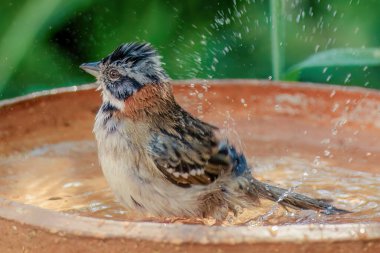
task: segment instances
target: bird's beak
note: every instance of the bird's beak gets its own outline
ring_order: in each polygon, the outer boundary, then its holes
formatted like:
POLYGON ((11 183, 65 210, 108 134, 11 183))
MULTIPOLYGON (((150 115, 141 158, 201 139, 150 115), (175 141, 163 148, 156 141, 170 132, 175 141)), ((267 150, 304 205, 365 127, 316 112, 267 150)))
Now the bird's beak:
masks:
POLYGON ((100 76, 99 75, 100 69, 100 62, 92 62, 90 63, 84 63, 80 65, 80 68, 87 72, 88 73, 96 77, 100 76))

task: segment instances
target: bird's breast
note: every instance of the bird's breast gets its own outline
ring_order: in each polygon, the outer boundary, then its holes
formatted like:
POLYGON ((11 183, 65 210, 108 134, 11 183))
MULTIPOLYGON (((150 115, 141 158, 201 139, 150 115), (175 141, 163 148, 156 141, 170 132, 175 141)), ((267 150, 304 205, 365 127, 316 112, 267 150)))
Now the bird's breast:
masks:
POLYGON ((97 116, 94 131, 98 145, 98 153, 99 159, 103 173, 110 187, 119 201, 127 207, 157 215, 198 216, 198 200, 203 191, 207 190, 205 186, 194 186, 190 188, 181 188, 168 181, 156 166, 149 154, 147 153, 149 143, 151 139, 151 130, 148 125, 141 123, 137 123, 128 119, 117 119, 111 118, 109 120, 107 115, 101 114, 97 116), (108 127, 110 125, 116 129, 110 132, 108 127), (104 125, 105 120, 108 122, 104 125))

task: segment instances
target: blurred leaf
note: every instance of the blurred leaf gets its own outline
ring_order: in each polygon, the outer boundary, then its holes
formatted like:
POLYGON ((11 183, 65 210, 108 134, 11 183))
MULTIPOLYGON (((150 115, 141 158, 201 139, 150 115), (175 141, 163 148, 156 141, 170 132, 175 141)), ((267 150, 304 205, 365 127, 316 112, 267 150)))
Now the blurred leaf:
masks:
MULTIPOLYGON (((224 1, 214 0, 208 1, 196 0, 188 1, 166 0, 76 0, 72 1, 54 0, 19 0, 17 1, 0 1, 0 82, 0 86, 7 84, 0 93, 0 98, 12 97, 36 90, 94 81, 91 77, 82 72, 77 66, 82 62, 100 59, 121 43, 129 41, 142 40, 151 42, 163 56, 164 66, 173 79, 198 78, 252 78, 267 79, 271 74, 271 44, 269 40, 271 30, 269 1, 224 1)), ((284 43, 287 54, 286 61, 290 67, 308 58, 318 48, 331 49, 332 45, 336 48, 356 48, 378 46, 380 39, 379 27, 380 23, 377 13, 380 7, 380 0, 356 1, 337 1, 287 1, 285 25, 286 35, 284 43)), ((337 67, 335 59, 327 59, 327 63, 319 60, 320 67, 305 67, 300 71, 294 71, 289 74, 288 79, 312 82, 341 84, 380 88, 380 65, 369 66, 347 65, 348 60, 343 60, 343 66, 337 67)))
POLYGON ((61 13, 65 13, 66 10, 75 10, 76 8, 71 7, 90 2, 86 0, 76 1, 54 0, 36 0, 34 1, 26 1, 15 17, 12 21, 12 25, 10 25, 3 35, 0 41, 0 88, 0 92, 5 88, 7 83, 12 76, 15 69, 17 69, 24 56, 30 48, 38 34, 44 26, 47 26, 49 20, 54 20, 61 13))
POLYGON ((286 74, 284 79, 290 81, 295 81, 299 80, 302 70, 309 68, 322 67, 332 67, 365 66, 373 66, 380 65, 380 48, 342 48, 340 49, 334 49, 318 53, 313 55, 304 61, 292 67, 286 74))
POLYGON ((78 64, 73 64, 71 57, 62 57, 63 53, 59 47, 54 47, 47 41, 43 43, 33 44, 24 57, 23 61, 19 64, 19 68, 15 72, 7 86, 2 92, 4 97, 9 97, 13 94, 24 95, 28 93, 46 89, 71 85, 75 85, 79 82, 86 83, 94 81, 93 78, 79 69, 78 64), (45 71, 36 71, 36 69, 40 70, 44 66, 48 66, 45 71), (12 85, 16 83, 19 85, 12 85))

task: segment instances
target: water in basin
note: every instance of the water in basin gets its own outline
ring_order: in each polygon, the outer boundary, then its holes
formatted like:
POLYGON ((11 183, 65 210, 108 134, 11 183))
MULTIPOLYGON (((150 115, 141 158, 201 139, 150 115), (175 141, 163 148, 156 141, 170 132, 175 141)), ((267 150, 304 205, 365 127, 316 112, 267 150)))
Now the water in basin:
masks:
MULTIPOLYGON (((166 222, 177 222, 213 224, 213 220, 188 220, 172 218, 165 218, 147 217, 126 209, 116 201, 103 176, 97 161, 96 145, 93 139, 73 142, 64 142, 42 146, 29 151, 0 158, 0 196, 12 200, 56 211, 105 219, 122 220, 132 220, 166 222)), ((312 211, 303 211, 287 210, 272 202, 263 200, 261 206, 251 210, 243 210, 236 218, 232 215, 225 220, 224 225, 240 224, 249 225, 278 225, 300 223, 336 223, 380 221, 380 177, 369 172, 357 171, 338 166, 340 164, 316 160, 297 152, 280 157, 268 155, 255 156, 248 153, 247 157, 254 168, 254 173, 257 178, 318 198, 335 200, 333 204, 341 208, 353 211, 353 213, 339 216, 325 216, 312 211)))

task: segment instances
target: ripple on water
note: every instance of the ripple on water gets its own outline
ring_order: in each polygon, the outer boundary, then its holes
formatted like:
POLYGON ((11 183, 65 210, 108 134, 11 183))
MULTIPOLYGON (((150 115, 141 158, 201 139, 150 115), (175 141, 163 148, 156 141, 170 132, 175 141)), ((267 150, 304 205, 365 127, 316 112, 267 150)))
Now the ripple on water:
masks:
MULTIPOLYGON (((1 196, 13 200, 57 211, 100 218, 120 220, 145 220, 161 222, 200 223, 209 224, 215 223, 214 219, 198 219, 162 218, 146 217, 126 209, 114 200, 114 197, 103 177, 97 161, 96 146, 93 141, 80 141, 76 142, 66 142, 39 147, 26 153, 7 157, 0 157, 0 188, 1 196)), ((308 210, 296 211, 282 208, 279 204, 264 200, 261 206, 251 210, 242 210, 238 216, 229 215, 224 224, 228 225, 243 224, 255 226, 260 225, 271 225, 269 232, 275 237, 277 226, 286 224, 335 223, 380 221, 380 177, 370 173, 345 169, 322 162, 320 157, 317 161, 304 158, 299 154, 293 156, 283 157, 254 157, 254 173, 257 178, 318 198, 334 200, 334 204, 341 208, 353 211, 355 213, 339 216, 327 216, 308 210)))

